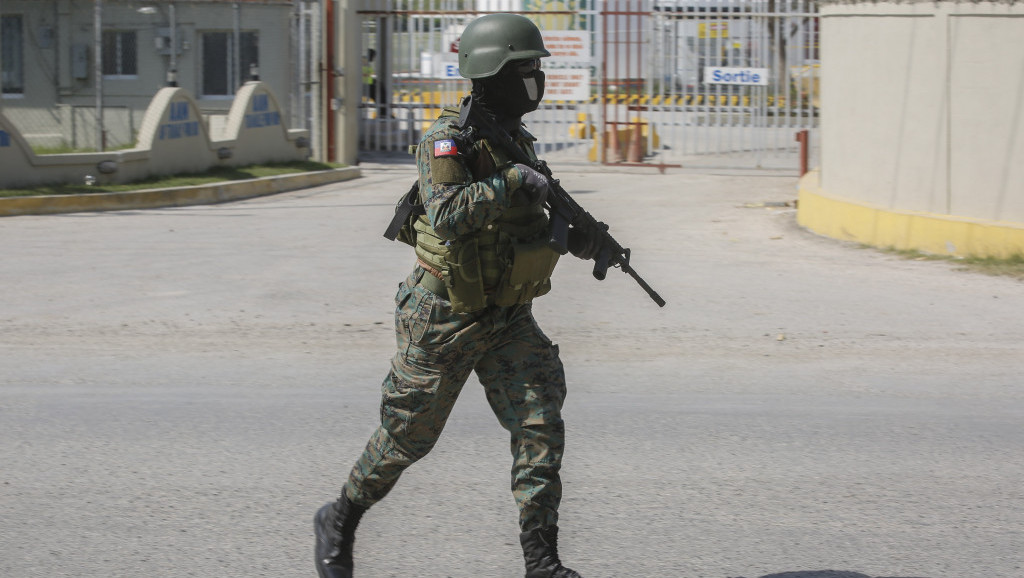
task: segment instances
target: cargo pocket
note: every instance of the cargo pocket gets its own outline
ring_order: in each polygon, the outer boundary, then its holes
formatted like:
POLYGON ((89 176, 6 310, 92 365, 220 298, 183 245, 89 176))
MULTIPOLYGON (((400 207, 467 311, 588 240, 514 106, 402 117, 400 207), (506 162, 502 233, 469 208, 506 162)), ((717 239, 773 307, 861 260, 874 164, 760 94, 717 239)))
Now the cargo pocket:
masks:
POLYGON ((438 374, 420 372, 414 367, 404 367, 401 363, 383 384, 381 411, 381 422, 392 435, 401 435, 404 439, 405 450, 414 453, 419 457, 426 454, 436 441, 438 434, 433 433, 435 397, 441 378, 438 374))
POLYGON ((409 333, 409 338, 411 342, 417 344, 421 343, 430 326, 433 307, 436 295, 421 287, 417 287, 413 292, 413 297, 414 301, 410 301, 410 311, 408 319, 409 333))

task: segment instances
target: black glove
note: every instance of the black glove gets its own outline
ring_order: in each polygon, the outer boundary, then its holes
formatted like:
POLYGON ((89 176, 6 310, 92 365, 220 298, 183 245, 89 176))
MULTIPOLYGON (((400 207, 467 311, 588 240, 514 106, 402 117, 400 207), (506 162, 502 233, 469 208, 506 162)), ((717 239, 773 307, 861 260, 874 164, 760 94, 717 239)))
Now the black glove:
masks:
POLYGON ((522 184, 513 193, 512 206, 523 206, 544 203, 550 191, 550 185, 548 180, 543 174, 528 166, 523 164, 516 164, 515 166, 522 174, 522 184))
POLYGON ((568 249, 575 256, 581 259, 586 260, 594 259, 599 253, 602 247, 603 233, 608 230, 608 226, 602 222, 598 222, 596 228, 588 228, 574 227, 570 228, 568 235, 568 249))

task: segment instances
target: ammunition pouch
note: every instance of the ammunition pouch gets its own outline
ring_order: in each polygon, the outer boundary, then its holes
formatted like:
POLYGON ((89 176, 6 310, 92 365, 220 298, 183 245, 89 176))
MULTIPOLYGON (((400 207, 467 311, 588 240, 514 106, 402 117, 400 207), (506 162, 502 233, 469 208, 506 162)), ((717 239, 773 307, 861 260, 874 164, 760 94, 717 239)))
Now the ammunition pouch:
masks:
POLYGON ((550 278, 560 255, 549 247, 546 239, 532 243, 513 245, 513 263, 507 270, 507 274, 495 291, 493 298, 494 305, 509 306, 520 303, 524 303, 549 292, 551 288, 550 278))
POLYGON ((455 241, 443 242, 420 225, 417 238, 417 257, 423 264, 441 274, 444 294, 436 290, 440 283, 434 285, 433 291, 450 302, 455 313, 476 311, 491 305, 505 307, 528 302, 549 292, 551 288, 550 278, 560 255, 549 247, 545 239, 519 244, 506 234, 497 234, 498 244, 494 245, 491 235, 466 237, 455 241), (485 267, 493 259, 482 253, 494 253, 499 246, 499 260, 505 263, 498 278, 492 279, 485 267))
POLYGON ((487 306, 487 296, 484 286, 480 260, 478 239, 472 237, 450 244, 448 253, 445 257, 446 266, 442 271, 448 292, 448 297, 454 312, 467 312, 482 309, 487 306))

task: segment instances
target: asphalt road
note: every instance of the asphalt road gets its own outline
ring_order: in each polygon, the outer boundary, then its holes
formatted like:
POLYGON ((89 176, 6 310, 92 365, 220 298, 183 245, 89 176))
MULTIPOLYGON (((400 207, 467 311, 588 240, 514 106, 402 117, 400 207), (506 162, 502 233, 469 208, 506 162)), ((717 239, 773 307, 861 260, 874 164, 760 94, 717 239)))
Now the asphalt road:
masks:
MULTIPOLYGON (((633 251, 633 265, 669 302, 660 310, 629 278, 615 271, 598 283, 583 262, 567 257, 556 273, 554 291, 534 305, 542 327, 560 345, 569 383, 561 545, 562 559, 587 577, 839 577, 1016 578, 1024 577, 1024 282, 960 271, 953 263, 911 260, 814 236, 796 227, 794 208, 769 206, 796 198, 793 175, 629 171, 573 166, 560 170, 563 184, 633 251)), ((413 178, 412 166, 374 166, 353 181, 231 204, 160 210, 9 218, 0 221, 2 257, 0 316, 0 577, 313 577, 311 518, 317 507, 334 496, 376 422, 380 387, 393 348, 392 296, 413 262, 409 249, 381 238, 395 200, 413 178)), ((471 379, 435 452, 409 470, 391 495, 366 515, 355 546, 358 577, 522 577, 514 504, 508 489, 508 442, 471 379)))

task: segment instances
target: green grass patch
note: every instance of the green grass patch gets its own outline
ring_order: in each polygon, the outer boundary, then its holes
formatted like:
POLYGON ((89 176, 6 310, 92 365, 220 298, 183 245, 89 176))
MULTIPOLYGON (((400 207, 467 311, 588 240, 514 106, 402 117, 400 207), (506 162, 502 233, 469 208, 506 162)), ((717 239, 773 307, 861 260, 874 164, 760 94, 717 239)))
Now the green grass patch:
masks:
POLYGON ((96 152, 96 148, 88 148, 82 147, 76 148, 66 145, 62 145, 54 147, 46 146, 32 146, 33 152, 37 155, 73 154, 74 153, 91 153, 96 152))
POLYGON ((906 250, 889 248, 883 251, 911 260, 945 261, 957 265, 957 269, 976 272, 994 276, 1004 276, 1024 280, 1024 254, 1019 254, 1006 258, 982 257, 960 257, 930 254, 915 250, 906 250))
MULTIPOLYGON (((66 144, 55 146, 32 146, 31 148, 36 155, 52 155, 63 154, 92 153, 99 152, 95 147, 72 147, 66 144)), ((109 152, 129 149, 134 148, 134 143, 120 145, 107 147, 104 152, 109 152)))
POLYGON ((959 261, 968 269, 978 271, 989 275, 1006 276, 1012 277, 1017 279, 1024 280, 1024 255, 1018 254, 1006 259, 971 257, 959 261))
POLYGON ((243 180, 265 177, 328 170, 338 168, 344 165, 311 161, 294 161, 294 162, 259 165, 244 167, 217 167, 203 173, 187 174, 159 177, 153 177, 133 183, 125 184, 104 184, 88 185, 84 183, 68 183, 34 187, 30 189, 0 189, 0 197, 82 194, 106 192, 126 192, 142 190, 213 184, 219 182, 243 180))

